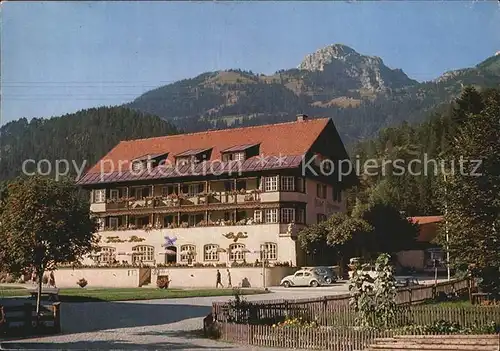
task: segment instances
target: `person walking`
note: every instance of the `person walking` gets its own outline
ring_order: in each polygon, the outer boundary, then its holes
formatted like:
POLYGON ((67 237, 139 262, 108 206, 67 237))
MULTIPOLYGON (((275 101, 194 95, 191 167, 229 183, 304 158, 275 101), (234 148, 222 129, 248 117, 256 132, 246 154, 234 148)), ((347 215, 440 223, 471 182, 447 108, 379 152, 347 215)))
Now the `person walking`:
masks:
POLYGON ((221 274, 219 270, 217 268, 216 281, 216 288, 218 288, 219 284, 223 289, 223 286, 221 282, 221 274))
POLYGON ((227 275, 228 283, 228 287, 231 287, 232 289, 231 274, 229 270, 228 268, 227 270, 227 275))

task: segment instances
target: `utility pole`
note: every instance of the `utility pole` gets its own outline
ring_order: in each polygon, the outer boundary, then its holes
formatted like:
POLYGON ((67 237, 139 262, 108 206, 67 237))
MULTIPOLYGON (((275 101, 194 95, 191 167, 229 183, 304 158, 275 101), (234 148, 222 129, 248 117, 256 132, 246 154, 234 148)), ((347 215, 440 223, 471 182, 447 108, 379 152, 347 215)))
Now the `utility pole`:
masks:
POLYGON ((448 200, 447 185, 447 178, 445 173, 443 173, 445 190, 445 224, 446 244, 446 255, 447 275, 447 280, 450 281, 450 265, 449 246, 449 235, 447 217, 448 208, 447 204, 448 200))

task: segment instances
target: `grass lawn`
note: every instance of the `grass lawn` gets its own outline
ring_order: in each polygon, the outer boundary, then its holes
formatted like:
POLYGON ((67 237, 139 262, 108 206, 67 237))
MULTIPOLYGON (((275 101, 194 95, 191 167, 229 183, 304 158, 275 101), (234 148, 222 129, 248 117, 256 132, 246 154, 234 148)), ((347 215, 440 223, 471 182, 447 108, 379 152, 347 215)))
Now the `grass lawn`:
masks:
MULTIPOLYGON (((201 297, 214 296, 228 296, 233 295, 233 289, 170 289, 140 288, 68 288, 59 290, 59 297, 61 302, 78 302, 101 301, 115 301, 138 300, 173 298, 201 297)), ((22 288, 8 288, 0 286, 0 298, 5 297, 20 297, 29 295, 28 291, 22 288)), ((261 289, 242 289, 240 294, 245 295, 262 294, 267 292, 261 289)))

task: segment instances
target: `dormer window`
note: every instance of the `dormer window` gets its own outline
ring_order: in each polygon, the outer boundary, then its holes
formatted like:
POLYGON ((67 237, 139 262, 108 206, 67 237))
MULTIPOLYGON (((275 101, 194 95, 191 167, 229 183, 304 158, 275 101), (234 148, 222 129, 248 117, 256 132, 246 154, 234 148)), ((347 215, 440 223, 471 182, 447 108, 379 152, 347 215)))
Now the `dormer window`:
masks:
POLYGON ((182 166, 190 163, 194 161, 192 157, 181 157, 176 159, 176 165, 178 166, 182 166))
POLYGON ((259 155, 259 144, 245 144, 243 145, 239 145, 228 148, 221 151, 222 157, 222 162, 237 161, 243 161, 248 158, 259 155))
POLYGON ((190 149, 183 152, 175 156, 176 164, 177 166, 184 165, 189 163, 193 163, 205 161, 210 159, 211 155, 212 148, 207 148, 209 149, 190 149))
POLYGON ((165 153, 155 154, 147 154, 139 157, 133 160, 132 161, 132 167, 131 167, 133 172, 139 172, 147 168, 151 168, 156 166, 160 164, 163 160, 166 160, 168 153, 163 152, 165 153))
POLYGON ((133 161, 132 164, 132 171, 136 172, 140 172, 141 171, 145 168, 145 166, 144 162, 140 161, 133 161))
POLYGON ((232 153, 227 153, 223 154, 223 162, 236 161, 244 161, 245 159, 245 152, 236 152, 232 153))

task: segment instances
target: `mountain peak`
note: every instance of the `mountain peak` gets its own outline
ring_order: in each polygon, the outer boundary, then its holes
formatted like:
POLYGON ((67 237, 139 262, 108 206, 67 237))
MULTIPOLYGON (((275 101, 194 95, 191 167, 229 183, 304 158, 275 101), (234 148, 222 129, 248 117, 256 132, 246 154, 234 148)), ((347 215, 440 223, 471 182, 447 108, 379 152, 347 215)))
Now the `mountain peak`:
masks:
POLYGON ((400 70, 393 70, 384 65, 381 57, 362 55, 350 47, 342 44, 333 44, 320 49, 313 53, 306 56, 297 69, 313 72, 322 72, 323 75, 328 76, 333 80, 339 80, 340 77, 346 77, 359 82, 358 87, 373 92, 383 91, 389 88, 398 88, 416 83, 405 75, 407 74, 400 70))
POLYGON ((302 62, 298 67, 298 69, 313 71, 323 71, 325 68, 325 66, 331 63, 335 60, 346 61, 351 57, 353 58, 362 56, 352 48, 343 44, 333 44, 319 49, 313 53, 306 56, 302 62))

